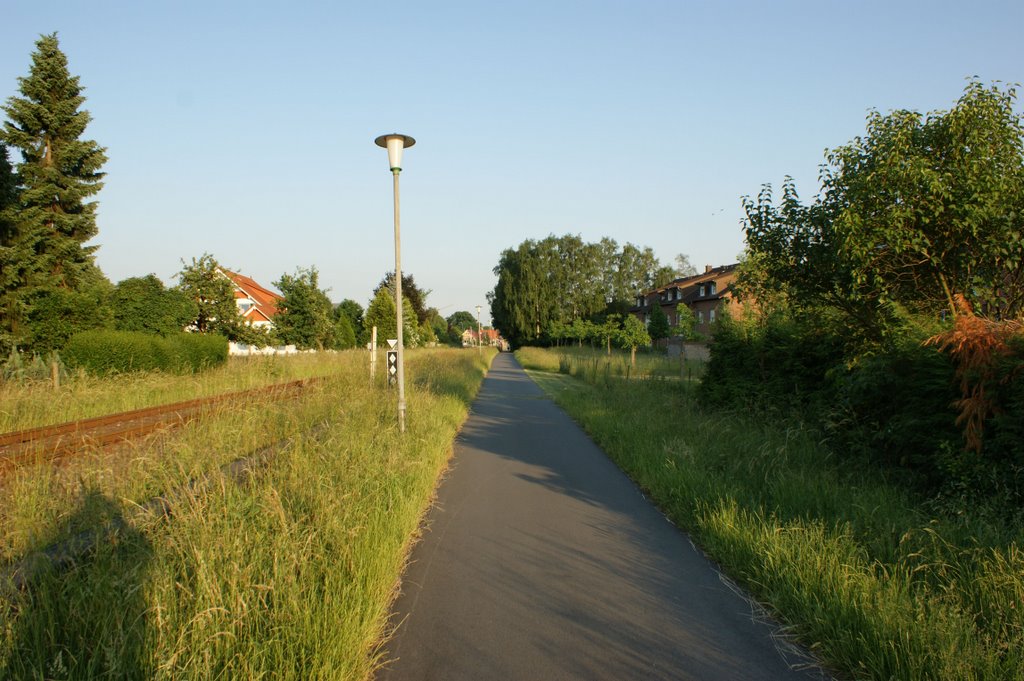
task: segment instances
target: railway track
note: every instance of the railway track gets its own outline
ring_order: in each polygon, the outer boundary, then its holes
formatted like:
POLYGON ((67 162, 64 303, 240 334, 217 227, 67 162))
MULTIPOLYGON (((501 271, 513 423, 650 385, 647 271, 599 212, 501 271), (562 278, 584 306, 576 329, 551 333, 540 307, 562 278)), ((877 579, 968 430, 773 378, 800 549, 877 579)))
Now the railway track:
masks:
POLYGON ((72 455, 84 449, 104 448, 137 439, 193 421, 209 410, 258 397, 274 397, 287 398, 297 396, 306 388, 321 382, 324 378, 311 378, 242 391, 79 420, 61 424, 11 432, 0 435, 0 473, 28 464, 72 455))

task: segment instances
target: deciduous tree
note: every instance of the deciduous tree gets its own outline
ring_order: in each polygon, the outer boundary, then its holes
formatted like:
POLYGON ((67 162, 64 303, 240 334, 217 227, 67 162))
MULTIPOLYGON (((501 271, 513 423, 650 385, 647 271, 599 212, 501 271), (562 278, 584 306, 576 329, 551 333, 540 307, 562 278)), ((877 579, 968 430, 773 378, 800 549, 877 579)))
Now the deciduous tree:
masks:
POLYGON ((744 199, 748 253, 740 288, 771 292, 796 306, 823 306, 843 312, 849 334, 874 342, 882 341, 906 311, 935 318, 944 310, 955 316, 958 293, 975 309, 995 318, 1021 317, 1024 306, 1024 127, 1013 107, 1016 95, 1013 88, 986 87, 972 80, 953 109, 924 115, 911 111, 869 114, 866 134, 828 153, 820 196, 808 206, 801 203, 791 179, 786 180, 778 207, 773 203, 771 187, 766 184, 756 200, 744 199))
POLYGON ((319 288, 319 275, 315 266, 307 269, 297 268, 294 275, 283 274, 274 284, 284 297, 278 304, 278 314, 274 317, 275 330, 279 339, 286 344, 293 344, 302 349, 335 349, 340 345, 336 334, 337 328, 332 305, 327 293, 319 288))
POLYGON ((190 299, 179 289, 167 289, 155 275, 150 274, 144 277, 135 277, 122 280, 112 290, 109 301, 114 329, 165 335, 181 331, 197 317, 198 310, 196 303, 190 299))
POLYGON ((635 355, 638 347, 651 345, 652 339, 644 325, 639 319, 632 315, 628 315, 625 319, 622 326, 616 337, 619 343, 624 347, 630 348, 631 354, 631 365, 635 365, 635 355))
MULTIPOLYGON (((413 275, 408 273, 402 273, 402 289, 403 307, 406 300, 410 303, 417 317, 417 324, 427 320, 426 300, 431 291, 422 289, 417 285, 413 275)), ((381 289, 388 289, 394 296, 394 284, 395 276, 394 271, 389 271, 374 290, 374 297, 381 289)))
POLYGON ((234 294, 234 285, 222 271, 219 264, 211 254, 205 253, 198 259, 192 258, 191 263, 182 262, 183 267, 177 276, 179 282, 177 288, 195 304, 196 314, 190 325, 198 333, 219 333, 232 341, 261 346, 267 345, 271 339, 266 332, 247 323, 239 313, 234 294))

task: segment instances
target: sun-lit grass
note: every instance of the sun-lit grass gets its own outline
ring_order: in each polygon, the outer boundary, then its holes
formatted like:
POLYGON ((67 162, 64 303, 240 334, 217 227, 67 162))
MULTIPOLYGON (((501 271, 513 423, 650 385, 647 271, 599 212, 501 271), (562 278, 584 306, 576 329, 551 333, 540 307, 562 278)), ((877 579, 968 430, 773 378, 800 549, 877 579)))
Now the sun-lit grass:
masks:
MULTIPOLYGON (((690 531, 698 543, 790 625, 794 634, 836 669, 857 679, 1024 679, 1024 530, 1019 523, 989 516, 938 516, 910 493, 885 481, 880 474, 847 465, 806 430, 760 421, 738 413, 708 413, 697 404, 690 385, 663 381, 580 381, 562 374, 534 372, 530 374, 650 496, 674 522, 690 531)), ((557 359, 538 360, 535 351, 522 360, 532 366, 557 364, 557 359)))
MULTIPOLYGON (((215 678, 364 679, 373 670, 378 642, 384 637, 388 610, 409 545, 493 352, 483 354, 459 350, 426 350, 407 353, 407 432, 397 433, 394 392, 369 383, 364 357, 329 367, 331 379, 293 404, 258 405, 224 415, 224 421, 167 438, 161 454, 144 465, 135 462, 153 455, 143 446, 102 471, 81 463, 82 485, 66 485, 65 500, 37 526, 37 535, 57 536, 105 517, 125 517, 129 527, 98 547, 93 557, 66 573, 47 577, 3 613, 0 678, 124 678, 201 679, 215 678), (244 486, 218 476, 217 463, 285 436, 290 439, 262 474, 244 486), (176 484, 198 471, 214 472, 208 487, 175 500, 170 519, 139 512, 135 504, 148 494, 176 484), (243 432, 262 433, 245 441, 243 432), (264 420, 277 424, 262 431, 264 420)), ((39 470, 35 493, 36 504, 62 474, 39 470)))
POLYGON ((555 371, 583 378, 591 382, 599 380, 606 381, 614 379, 657 380, 683 380, 689 382, 700 380, 704 370, 704 361, 678 357, 670 358, 663 351, 653 350, 637 353, 635 364, 631 363, 629 352, 614 348, 610 354, 605 350, 587 347, 566 346, 558 348, 542 348, 524 347, 515 352, 523 368, 541 371, 555 371))
POLYGON ((223 366, 192 374, 179 374, 155 372, 125 374, 100 377, 76 371, 62 379, 60 387, 56 389, 47 380, 0 381, 0 433, 65 422, 78 419, 259 387, 304 378, 329 374, 335 365, 350 362, 350 357, 366 357, 366 351, 352 350, 338 353, 258 357, 233 357, 223 366))

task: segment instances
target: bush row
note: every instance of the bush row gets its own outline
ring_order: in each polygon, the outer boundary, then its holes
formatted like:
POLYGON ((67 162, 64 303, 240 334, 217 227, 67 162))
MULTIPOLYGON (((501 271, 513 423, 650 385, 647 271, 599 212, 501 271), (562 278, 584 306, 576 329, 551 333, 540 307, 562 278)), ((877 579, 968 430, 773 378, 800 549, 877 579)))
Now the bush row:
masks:
POLYGON ((159 370, 174 372, 188 372, 197 371, 224 363, 228 356, 228 343, 225 337, 214 334, 201 334, 181 333, 164 336, 128 331, 93 330, 78 333, 70 338, 62 353, 63 360, 69 367, 82 368, 91 373, 101 374, 159 370))
POLYGON ((957 502, 961 506, 989 498, 1019 508, 1024 507, 1024 339, 1014 341, 1014 350, 1000 359, 995 378, 987 388, 991 406, 980 451, 968 450, 958 421, 958 401, 962 399, 954 361, 937 347, 924 345, 925 335, 909 333, 882 352, 849 360, 845 338, 820 320, 797 321, 790 317, 765 318, 757 323, 730 321, 722 325, 711 347, 711 359, 701 386, 701 397, 712 406, 758 411, 774 418, 796 417, 820 428, 834 454, 850 463, 867 462, 903 476, 926 493, 957 502))

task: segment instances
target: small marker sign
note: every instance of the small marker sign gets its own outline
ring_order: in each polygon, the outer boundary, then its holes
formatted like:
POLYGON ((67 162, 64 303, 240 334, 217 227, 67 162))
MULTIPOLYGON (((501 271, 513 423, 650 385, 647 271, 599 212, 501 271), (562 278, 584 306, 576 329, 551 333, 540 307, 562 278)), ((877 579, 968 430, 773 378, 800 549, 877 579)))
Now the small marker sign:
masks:
POLYGON ((387 339, 387 343, 388 343, 390 348, 394 349, 396 347, 397 343, 397 339, 387 339))
POLYGON ((396 350, 389 350, 386 352, 387 358, 387 365, 388 383, 389 387, 394 386, 397 381, 397 376, 398 354, 396 350))

